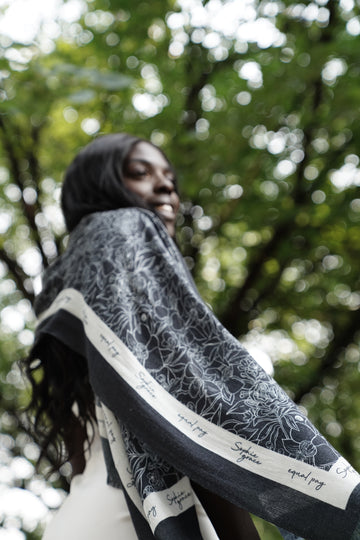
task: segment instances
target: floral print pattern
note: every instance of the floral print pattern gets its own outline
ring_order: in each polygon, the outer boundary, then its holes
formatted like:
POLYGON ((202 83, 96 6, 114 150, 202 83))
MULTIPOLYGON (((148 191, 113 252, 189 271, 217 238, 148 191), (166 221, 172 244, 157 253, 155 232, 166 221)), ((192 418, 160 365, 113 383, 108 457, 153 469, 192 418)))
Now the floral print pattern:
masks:
MULTIPOLYGON (((85 217, 72 234, 66 253, 53 264, 45 275, 44 288, 37 301, 36 309, 39 314, 48 307, 62 289, 70 287, 80 291, 88 304, 108 327, 117 334, 147 371, 163 388, 191 411, 248 441, 303 462, 328 470, 339 456, 271 377, 266 374, 234 337, 227 332, 200 298, 181 256, 159 219, 148 211, 131 208, 95 214, 85 217)), ((125 425, 127 418, 120 418, 123 437, 135 483, 142 498, 152 491, 161 490, 176 483, 181 477, 180 473, 158 456, 144 443, 138 440, 125 425)))

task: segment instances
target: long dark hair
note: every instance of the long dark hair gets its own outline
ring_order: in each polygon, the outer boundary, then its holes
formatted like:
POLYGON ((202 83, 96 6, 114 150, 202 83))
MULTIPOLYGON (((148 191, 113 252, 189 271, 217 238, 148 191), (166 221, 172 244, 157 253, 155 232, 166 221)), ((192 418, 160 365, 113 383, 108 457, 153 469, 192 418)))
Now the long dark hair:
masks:
MULTIPOLYGON (((88 428, 96 422, 95 413, 94 397, 89 381, 86 360, 52 336, 46 335, 36 342, 27 358, 23 360, 22 367, 31 385, 32 395, 27 411, 32 434, 39 445, 41 450, 37 465, 46 457, 50 463, 52 471, 58 471, 66 461, 81 458, 85 443, 91 444, 92 435, 88 428)), ((67 169, 63 185, 61 202, 67 228, 71 232, 85 215, 95 212, 135 206, 151 210, 141 198, 126 188, 123 181, 123 176, 126 160, 133 147, 144 139, 121 133, 101 136, 81 150, 67 169)), ((41 304, 41 293, 35 304, 41 304)))
POLYGON ((74 352, 53 336, 43 335, 40 341, 36 343, 30 352, 28 357, 22 361, 22 367, 32 388, 31 400, 26 410, 28 419, 27 428, 40 447, 40 452, 37 462, 37 467, 45 457, 50 464, 49 473, 58 471, 65 462, 69 460, 82 461, 85 441, 90 446, 94 434, 95 411, 94 396, 88 378, 88 372, 85 358, 74 352))

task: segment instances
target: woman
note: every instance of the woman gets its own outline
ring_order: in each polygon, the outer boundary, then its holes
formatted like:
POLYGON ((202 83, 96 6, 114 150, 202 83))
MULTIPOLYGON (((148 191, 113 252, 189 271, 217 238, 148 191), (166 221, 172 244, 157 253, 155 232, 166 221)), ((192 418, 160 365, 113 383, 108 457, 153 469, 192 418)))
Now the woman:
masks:
MULTIPOLYGON (((68 170, 64 183, 62 203, 66 223, 71 235, 66 253, 46 272, 43 289, 35 307, 40 320, 35 345, 28 359, 28 373, 34 389, 32 405, 37 413, 35 429, 45 454, 57 446, 58 436, 64 440, 76 472, 84 469, 83 453, 76 448, 91 446, 85 473, 77 478, 84 478, 95 457, 97 439, 86 433, 91 422, 101 437, 109 484, 118 488, 116 508, 124 508, 124 496, 129 512, 105 536, 101 528, 113 521, 114 512, 95 507, 89 522, 93 538, 114 538, 118 527, 129 527, 118 533, 122 538, 197 539, 258 538, 248 514, 233 507, 244 508, 286 529, 310 539, 359 539, 358 513, 360 492, 359 477, 317 431, 277 385, 222 326, 202 302, 174 242, 175 221, 179 203, 174 172, 164 154, 152 144, 125 134, 101 137, 81 151, 68 170), (104 522, 94 534, 93 514, 101 515, 104 522), (44 428, 43 416, 50 418, 50 428, 44 428), (45 372, 42 380, 37 374, 38 368, 45 372)), ((71 492, 62 522, 70 523, 66 534, 71 538, 73 523, 71 513, 76 505, 71 492)), ((91 538, 83 532, 80 518, 80 529, 73 538, 91 538)), ((58 538, 52 530, 45 539, 58 538)), ((56 452, 57 467, 62 457, 56 452)))

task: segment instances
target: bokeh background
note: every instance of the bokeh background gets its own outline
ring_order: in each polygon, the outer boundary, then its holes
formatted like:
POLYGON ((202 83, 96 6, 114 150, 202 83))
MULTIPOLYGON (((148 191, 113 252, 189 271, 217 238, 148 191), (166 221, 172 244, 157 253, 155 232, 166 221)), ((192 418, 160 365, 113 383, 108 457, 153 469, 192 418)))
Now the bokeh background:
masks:
MULTIPOLYGON (((21 409, 29 396, 17 364, 32 343, 35 323, 31 308, 33 297, 41 288, 41 273, 66 246, 67 237, 59 207, 60 186, 64 170, 79 149, 101 133, 124 131, 148 138, 165 150, 177 169, 183 202, 178 225, 178 240, 201 293, 223 323, 262 362, 331 442, 355 467, 360 470, 360 278, 360 158, 360 9, 358 0, 319 0, 299 2, 288 0, 87 0, 0 0, 0 540, 37 540, 46 521, 66 494, 69 468, 47 480, 33 468, 39 450, 21 423, 21 409)), ((257 526, 266 540, 280 538, 275 528, 257 520, 257 526)), ((282 418, 273 418, 281 427, 282 418)))

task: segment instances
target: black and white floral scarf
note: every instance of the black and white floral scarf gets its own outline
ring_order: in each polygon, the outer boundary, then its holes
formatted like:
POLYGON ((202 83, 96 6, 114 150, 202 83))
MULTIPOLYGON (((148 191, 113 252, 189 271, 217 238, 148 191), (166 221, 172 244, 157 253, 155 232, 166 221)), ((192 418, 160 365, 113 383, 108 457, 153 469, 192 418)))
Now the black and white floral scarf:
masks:
POLYGON ((300 536, 315 540, 360 538, 360 477, 315 428, 271 377, 266 374, 232 335, 225 330, 199 296, 181 256, 160 220, 150 212, 134 208, 92 214, 84 218, 71 235, 66 253, 55 262, 45 274, 43 291, 38 298, 36 308, 39 319, 37 341, 45 333, 56 337, 87 359, 90 381, 97 399, 97 415, 110 484, 123 489, 139 539, 184 540, 206 539, 197 521, 191 479, 239 506, 300 536))

